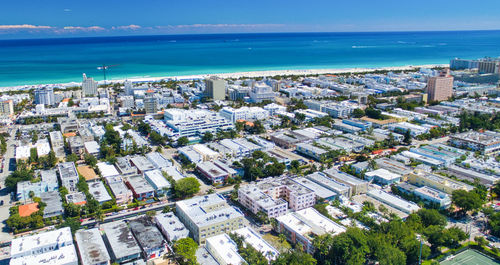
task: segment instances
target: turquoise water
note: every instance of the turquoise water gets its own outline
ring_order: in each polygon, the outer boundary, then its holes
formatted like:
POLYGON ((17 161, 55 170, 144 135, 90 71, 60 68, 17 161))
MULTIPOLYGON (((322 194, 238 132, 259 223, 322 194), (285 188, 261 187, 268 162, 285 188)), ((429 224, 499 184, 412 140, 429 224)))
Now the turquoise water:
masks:
POLYGON ((0 40, 0 87, 7 86, 53 83, 80 82, 84 72, 98 80, 102 80, 102 73, 96 67, 103 64, 114 65, 107 73, 109 79, 218 73, 248 71, 294 69, 308 69, 394 66, 448 63, 451 58, 458 57, 464 58, 495 57, 500 56, 500 31, 467 31, 463 32, 397 32, 375 33, 301 33, 195 35, 80 38, 24 40, 0 40))

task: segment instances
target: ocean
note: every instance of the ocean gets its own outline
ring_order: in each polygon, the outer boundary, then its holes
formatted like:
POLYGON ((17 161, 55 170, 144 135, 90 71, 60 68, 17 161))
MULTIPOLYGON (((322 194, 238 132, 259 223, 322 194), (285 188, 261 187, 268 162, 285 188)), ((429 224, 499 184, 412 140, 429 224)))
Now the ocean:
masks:
POLYGON ((463 58, 500 57, 500 31, 448 31, 446 32, 389 32, 367 33, 290 33, 244 34, 188 35, 110 37, 12 40, 0 40, 0 87, 10 86, 80 82, 83 72, 99 81, 103 79, 102 72, 97 69, 100 64, 115 65, 106 72, 108 80, 115 79, 222 73, 250 71, 305 69, 319 69, 365 67, 369 68, 378 67, 450 63, 450 59, 457 57, 463 58))

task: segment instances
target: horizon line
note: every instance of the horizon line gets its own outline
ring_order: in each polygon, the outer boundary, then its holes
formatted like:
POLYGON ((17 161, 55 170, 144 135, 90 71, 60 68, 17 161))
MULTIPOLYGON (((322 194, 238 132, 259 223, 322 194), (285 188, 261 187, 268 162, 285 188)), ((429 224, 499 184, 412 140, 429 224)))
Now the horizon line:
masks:
POLYGON ((62 39, 79 39, 102 38, 110 38, 133 37, 142 37, 165 36, 178 36, 217 35, 255 35, 260 34, 264 35, 269 34, 311 34, 318 33, 322 34, 349 33, 422 33, 437 32, 435 33, 444 32, 487 32, 500 31, 500 27, 499 29, 470 29, 438 30, 403 30, 375 31, 299 31, 295 32, 291 31, 271 32, 235 32, 229 33, 225 32, 215 33, 186 33, 164 34, 146 34, 117 35, 89 36, 77 36, 45 37, 23 38, 8 38, 4 39, 0 38, 0 41, 8 41, 31 40, 39 40, 62 39))

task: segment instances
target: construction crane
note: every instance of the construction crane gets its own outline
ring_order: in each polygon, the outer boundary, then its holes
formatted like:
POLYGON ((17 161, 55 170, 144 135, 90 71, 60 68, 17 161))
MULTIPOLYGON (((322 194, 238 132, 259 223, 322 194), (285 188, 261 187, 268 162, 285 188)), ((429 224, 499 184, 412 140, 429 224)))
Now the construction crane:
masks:
POLYGON ((102 70, 103 72, 103 76, 104 84, 106 84, 106 70, 108 70, 108 68, 118 66, 117 64, 113 65, 106 65, 102 64, 104 65, 97 67, 98 70, 102 70))

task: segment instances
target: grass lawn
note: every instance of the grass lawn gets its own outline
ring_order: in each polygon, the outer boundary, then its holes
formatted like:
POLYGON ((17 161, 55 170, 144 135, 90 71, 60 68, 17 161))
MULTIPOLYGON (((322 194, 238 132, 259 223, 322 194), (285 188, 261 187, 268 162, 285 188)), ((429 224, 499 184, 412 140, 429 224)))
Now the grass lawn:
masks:
POLYGON ((282 242, 280 240, 278 236, 273 235, 270 233, 269 233, 262 236, 264 240, 271 244, 273 247, 277 249, 280 253, 285 252, 290 249, 291 249, 291 247, 290 243, 286 241, 282 242))

